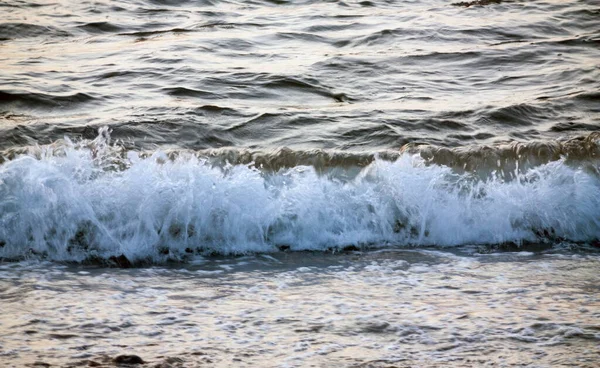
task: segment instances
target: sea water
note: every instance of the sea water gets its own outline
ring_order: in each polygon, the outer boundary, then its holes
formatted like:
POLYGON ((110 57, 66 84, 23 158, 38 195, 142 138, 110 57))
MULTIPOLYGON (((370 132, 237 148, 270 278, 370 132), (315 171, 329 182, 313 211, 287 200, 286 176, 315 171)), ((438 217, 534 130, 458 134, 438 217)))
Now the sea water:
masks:
POLYGON ((597 366, 600 337, 599 267, 600 263, 600 98, 599 5, 593 1, 230 1, 127 0, 123 1, 8 1, 0 3, 0 366, 112 366, 143 361, 156 367, 235 366, 270 367, 597 366))

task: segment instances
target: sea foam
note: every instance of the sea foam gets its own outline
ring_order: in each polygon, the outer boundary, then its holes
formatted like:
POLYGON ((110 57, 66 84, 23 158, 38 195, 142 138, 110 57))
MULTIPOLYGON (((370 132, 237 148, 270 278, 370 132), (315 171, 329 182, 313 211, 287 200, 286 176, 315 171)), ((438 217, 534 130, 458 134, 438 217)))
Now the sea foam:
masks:
POLYGON ((96 141, 74 144, 69 141, 59 146, 42 147, 41 153, 20 156, 0 165, 0 258, 18 259, 34 256, 57 260, 80 261, 93 257, 102 259, 123 254, 129 259, 158 261, 197 252, 228 254, 275 251, 279 249, 300 250, 338 249, 347 246, 449 246, 562 239, 572 241, 594 241, 600 237, 600 179, 595 171, 567 164, 561 159, 531 168, 509 180, 492 175, 484 179, 471 173, 458 172, 446 166, 428 163, 418 155, 405 153, 392 161, 377 158, 364 168, 335 168, 323 171, 310 166, 265 170, 249 165, 215 165, 198 156, 182 154, 172 158, 159 151, 145 157, 133 151, 123 153, 107 143, 108 137, 105 132, 96 141))

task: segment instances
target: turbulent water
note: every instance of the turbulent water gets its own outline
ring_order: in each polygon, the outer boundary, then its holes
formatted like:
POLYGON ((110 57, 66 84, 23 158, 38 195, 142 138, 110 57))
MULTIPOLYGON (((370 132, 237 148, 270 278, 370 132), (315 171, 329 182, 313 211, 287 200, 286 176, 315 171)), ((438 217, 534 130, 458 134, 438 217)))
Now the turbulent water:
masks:
POLYGON ((572 253, 565 248, 562 252, 535 254, 529 252, 463 255, 419 250, 370 252, 360 255, 283 253, 235 258, 199 259, 187 268, 83 269, 48 263, 0 264, 0 295, 2 299, 0 318, 0 361, 4 367, 43 367, 43 363, 61 367, 114 366, 114 359, 122 354, 136 354, 147 362, 146 367, 386 367, 597 367, 600 336, 599 257, 572 253))
POLYGON ((87 147, 68 145, 41 149, 37 156, 23 156, 5 163, 0 172, 1 255, 9 259, 36 256, 59 260, 87 261, 125 255, 129 260, 154 261, 184 258, 195 253, 233 254, 285 250, 324 250, 389 245, 402 246, 488 244, 571 241, 597 244, 600 233, 600 182, 597 165, 587 161, 583 164, 569 164, 565 158, 503 175, 497 169, 483 178, 468 172, 458 173, 445 165, 429 164, 417 155, 404 154, 390 161, 375 157, 365 168, 336 166, 296 166, 273 171, 242 164, 221 166, 209 159, 182 152, 173 158, 160 152, 144 157, 128 150, 124 159, 101 137, 87 147))
POLYGON ((0 365, 108 365, 120 363, 113 355, 132 349, 164 368, 197 364, 291 366, 478 366, 491 361, 501 365, 592 366, 599 336, 597 291, 600 233, 600 3, 588 0, 506 1, 497 0, 325 1, 129 0, 123 1, 7 0, 0 5, 0 365), (115 311, 144 305, 128 315, 115 311), (149 267, 117 271, 106 267, 149 267), (96 305, 112 311, 100 317, 96 305), (497 316, 486 308, 506 310, 497 316))

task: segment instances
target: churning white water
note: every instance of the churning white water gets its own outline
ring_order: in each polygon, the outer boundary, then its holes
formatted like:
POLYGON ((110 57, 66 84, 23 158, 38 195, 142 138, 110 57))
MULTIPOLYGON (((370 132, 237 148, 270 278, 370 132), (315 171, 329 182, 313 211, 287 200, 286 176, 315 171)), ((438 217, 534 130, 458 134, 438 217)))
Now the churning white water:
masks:
POLYGON ((117 152, 100 136, 92 145, 67 143, 58 147, 44 147, 39 155, 25 155, 0 165, 0 257, 17 258, 40 255, 51 259, 80 261, 91 256, 103 258, 123 254, 130 259, 158 261, 166 255, 176 257, 195 252, 226 254, 275 251, 279 248, 295 250, 325 250, 354 246, 385 245, 400 246, 490 244, 544 240, 593 241, 600 232, 600 179, 595 171, 571 165, 559 160, 531 168, 508 180, 493 175, 483 179, 470 172, 459 174, 448 167, 427 163, 417 155, 404 154, 394 161, 376 159, 364 168, 336 168, 318 171, 309 165, 271 171, 248 165, 214 165, 205 159, 183 153, 172 159, 160 151, 144 157, 135 152, 117 152))

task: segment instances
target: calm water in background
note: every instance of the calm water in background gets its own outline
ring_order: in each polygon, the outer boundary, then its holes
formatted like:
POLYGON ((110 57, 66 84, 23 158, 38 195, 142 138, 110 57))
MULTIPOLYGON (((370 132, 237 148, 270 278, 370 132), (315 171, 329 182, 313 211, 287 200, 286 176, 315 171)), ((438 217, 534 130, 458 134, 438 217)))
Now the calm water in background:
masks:
POLYGON ((268 366, 480 366, 484 364, 542 366, 595 366, 600 338, 598 284, 600 216, 600 7, 596 1, 496 1, 461 5, 441 0, 401 1, 15 1, 0 3, 0 358, 0 365, 20 366, 38 361, 59 366, 97 364, 111 366, 117 354, 134 353, 163 366, 229 365, 268 366), (106 267, 132 264, 144 267, 128 271, 106 267))

